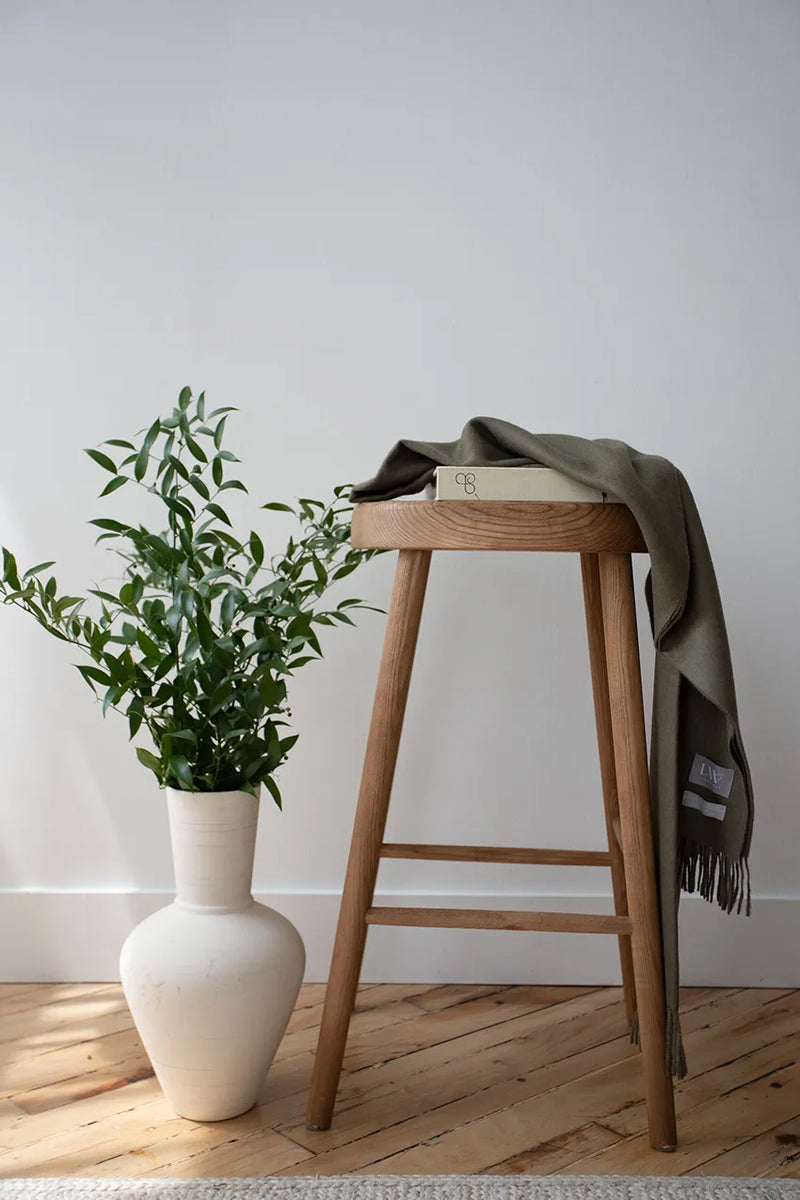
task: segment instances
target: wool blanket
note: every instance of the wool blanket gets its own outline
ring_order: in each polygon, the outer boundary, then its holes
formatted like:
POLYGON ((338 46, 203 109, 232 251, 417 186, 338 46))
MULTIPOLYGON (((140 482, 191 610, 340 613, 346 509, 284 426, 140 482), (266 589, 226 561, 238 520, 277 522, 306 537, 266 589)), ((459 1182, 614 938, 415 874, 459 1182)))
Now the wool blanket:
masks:
POLYGON ((650 748, 651 800, 659 893, 667 1021, 667 1071, 680 1078, 687 1074, 679 1021, 678 906, 681 888, 715 902, 726 912, 750 910, 749 852, 753 823, 753 786, 740 730, 729 646, 716 577, 700 517, 690 489, 681 472, 667 459, 639 452, 619 440, 588 440, 568 435, 536 435, 500 419, 480 417, 469 420, 456 442, 398 441, 373 478, 353 488, 352 502, 385 500, 419 492, 432 482, 436 465, 507 466, 542 465, 556 470, 627 505, 640 526, 649 553, 650 567, 645 590, 656 656, 650 748))

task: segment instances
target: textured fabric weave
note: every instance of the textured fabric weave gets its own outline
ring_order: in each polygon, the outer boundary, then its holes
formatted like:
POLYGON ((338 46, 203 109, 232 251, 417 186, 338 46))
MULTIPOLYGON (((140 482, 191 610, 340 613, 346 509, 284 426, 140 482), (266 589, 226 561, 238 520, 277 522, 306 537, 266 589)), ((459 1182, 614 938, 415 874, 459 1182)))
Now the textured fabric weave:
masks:
POLYGON ((595 1176, 409 1176, 351 1175, 250 1179, 227 1178, 198 1180, 162 1178, 153 1179, 53 1178, 15 1179, 0 1181, 1 1200, 710 1200, 800 1200, 800 1181, 787 1179, 756 1179, 595 1176))
POLYGON ((404 440, 396 443, 373 479, 353 488, 353 502, 385 500, 419 492, 432 482, 436 465, 507 466, 539 465, 553 468, 628 505, 642 530, 652 565, 645 588, 656 654, 650 758, 651 785, 664 962, 667 1017, 667 1071, 683 1078, 686 1068, 679 1023, 678 904, 681 887, 718 903, 727 912, 749 910, 750 886, 747 862, 753 825, 752 783, 739 727, 731 657, 716 578, 702 525, 690 488, 679 470, 665 458, 641 453, 619 440, 588 440, 568 435, 536 435, 503 420, 481 417, 470 420, 457 441, 440 443, 404 440))

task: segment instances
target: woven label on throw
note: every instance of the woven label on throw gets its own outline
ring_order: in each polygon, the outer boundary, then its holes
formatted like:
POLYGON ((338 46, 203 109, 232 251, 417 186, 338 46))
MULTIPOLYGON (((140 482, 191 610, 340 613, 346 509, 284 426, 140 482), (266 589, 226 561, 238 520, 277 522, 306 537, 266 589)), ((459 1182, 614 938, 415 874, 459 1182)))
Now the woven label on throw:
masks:
POLYGON ((696 794, 688 790, 683 792, 682 803, 684 807, 692 808, 698 811, 705 816, 721 821, 725 817, 727 810, 724 804, 708 801, 696 794))
POLYGON ((689 782, 700 784, 716 794, 726 798, 730 797, 734 776, 734 769, 722 767, 700 754, 695 754, 689 778, 689 782))

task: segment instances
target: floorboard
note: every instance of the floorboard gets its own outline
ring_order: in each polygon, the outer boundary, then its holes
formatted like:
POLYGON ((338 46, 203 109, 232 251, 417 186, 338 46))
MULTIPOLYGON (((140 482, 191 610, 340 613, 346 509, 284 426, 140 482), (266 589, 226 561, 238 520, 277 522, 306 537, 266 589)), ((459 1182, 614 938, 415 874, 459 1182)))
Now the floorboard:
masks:
POLYGON ((686 989, 682 995, 683 1029, 691 1074, 675 1088, 680 1146, 673 1155, 656 1154, 648 1146, 638 1051, 629 1041, 620 989, 484 985, 371 984, 359 989, 333 1127, 325 1132, 305 1129, 304 1112, 325 987, 305 984, 257 1106, 243 1117, 210 1125, 175 1117, 158 1086, 117 984, 0 985, 0 1178, 68 1175, 206 1177, 359 1173, 382 1174, 597 1174, 773 1176, 800 1178, 800 992, 786 989, 686 989))

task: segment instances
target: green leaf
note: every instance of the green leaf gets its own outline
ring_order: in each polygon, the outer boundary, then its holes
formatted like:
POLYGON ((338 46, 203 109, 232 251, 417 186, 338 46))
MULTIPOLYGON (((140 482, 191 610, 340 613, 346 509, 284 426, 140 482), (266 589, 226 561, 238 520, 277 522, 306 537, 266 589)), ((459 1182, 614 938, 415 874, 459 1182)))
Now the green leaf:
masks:
POLYGON ((207 652, 214 647, 215 641, 213 631, 206 612, 201 609, 198 609, 195 620, 198 638, 203 649, 207 652))
POLYGON ((238 480, 230 480, 218 485, 220 491, 228 489, 236 489, 247 493, 248 490, 242 482, 238 480))
POLYGON ((220 616, 221 623, 223 630, 229 629, 233 619, 236 607, 237 599, 237 593, 235 589, 230 589, 226 594, 222 602, 220 616))
POLYGON ((135 736, 142 724, 143 716, 141 709, 131 706, 128 711, 129 731, 129 738, 131 739, 135 736))
POLYGON ((154 641, 140 628, 137 631, 137 644, 148 659, 157 659, 160 655, 160 650, 154 641))
POLYGON ((214 443, 217 450, 221 449, 227 417, 226 415, 219 422, 214 432, 214 443))
POLYGON ((194 488, 203 499, 208 500, 210 499, 210 493, 207 486, 198 474, 191 474, 189 481, 190 485, 194 488))
POLYGON ((282 799, 281 794, 275 781, 273 776, 267 775, 263 780, 263 782, 271 794, 278 808, 282 811, 282 799))
POLYGON ((180 740, 195 744, 197 743, 197 736, 193 729, 182 729, 175 731, 170 731, 170 735, 173 740, 180 740))
POLYGON ((202 422, 205 418, 205 393, 203 390, 197 398, 197 413, 198 417, 202 422))
POLYGON ((212 463, 212 477, 215 483, 218 487, 222 487, 223 475, 223 466, 221 460, 217 457, 215 457, 212 463))
POLYGON ((55 560, 38 564, 35 566, 30 568, 24 572, 22 579, 25 580, 55 565, 55 560))
POLYGON ((20 583, 16 561, 14 555, 4 547, 3 550, 3 581, 9 583, 16 589, 20 589, 20 583))
POLYGON ((307 655, 288 660, 288 666, 291 671, 294 671, 298 669, 302 666, 308 663, 316 660, 315 656, 309 656, 307 655))
POLYGON ((183 790, 193 790, 193 776, 191 768, 185 758, 181 756, 174 756, 169 758, 167 766, 170 773, 175 775, 181 785, 183 790))
POLYGON ((273 677, 269 673, 265 673, 259 681, 259 689, 262 701, 267 708, 277 711, 286 697, 286 687, 284 682, 273 677))
POLYGON ((148 430, 145 439, 144 444, 149 451, 152 447, 161 430, 161 423, 160 419, 156 419, 148 430))
POLYGON ((78 665, 77 668, 83 677, 87 682, 92 681, 96 682, 105 687, 109 687, 112 682, 111 676, 94 666, 84 665, 78 665))
POLYGON ((191 454, 199 461, 203 463, 207 463, 208 459, 205 453, 199 445, 194 439, 187 435, 185 438, 186 444, 191 454))
POLYGON ((162 765, 161 760, 152 753, 146 749, 141 747, 136 747, 136 754, 138 759, 143 765, 156 772, 160 776, 162 765))
POLYGON ((145 441, 137 455, 134 466, 134 476, 137 481, 141 481, 144 477, 147 471, 149 460, 149 449, 145 441))
POLYGON ((147 547, 154 556, 161 566, 168 570, 172 570, 174 555, 170 546, 160 537, 156 535, 150 534, 146 538, 146 543, 147 547))
POLYGON ((110 494, 122 487, 129 481, 129 477, 120 475, 111 480, 99 494, 101 498, 110 494))
POLYGON ((217 457, 225 461, 236 462, 242 461, 236 457, 231 451, 225 450, 219 450, 217 457))
POLYGON ((358 565, 357 563, 351 563, 353 564, 346 565, 336 570, 332 576, 332 580, 337 580, 345 577, 355 571, 358 565))
POLYGON ((94 595, 102 600, 114 605, 117 605, 119 602, 118 598, 112 594, 99 589, 89 589, 90 594, 94 595))
POLYGON ((117 533, 124 533, 128 531, 130 527, 123 524, 118 521, 108 518, 93 519, 87 523, 104 530, 108 530, 117 533))
POLYGON ((179 408, 183 413, 186 410, 191 400, 192 395, 191 390, 187 385, 181 389, 178 402, 179 408))
MULTIPOLYGON (((78 605, 82 606, 85 601, 82 597, 67 596, 59 599, 53 607, 59 620, 67 610, 78 605)), ((76 615, 74 613, 70 615, 76 615)))
POLYGON ((162 496, 163 501, 168 508, 182 518, 184 522, 190 525, 194 516, 194 511, 188 500, 177 500, 170 496, 162 496))
POLYGON ((104 469, 115 475, 117 474, 117 468, 115 464, 109 456, 96 449, 85 449, 85 453, 96 463, 104 469))
POLYGON ((217 408, 208 414, 207 420, 209 421, 218 416, 224 413, 228 413, 238 411, 237 408, 230 406, 226 406, 217 408))
POLYGON ((109 445, 134 451, 135 447, 131 442, 118 439, 108 439, 101 444, 104 445, 109 445))
POLYGON ((165 616, 165 620, 168 627, 174 634, 180 627, 182 618, 181 610, 177 605, 173 605, 168 608, 165 616))
POLYGON ((163 657, 158 665, 155 669, 153 679, 157 682, 164 678, 172 668, 174 664, 174 655, 170 653, 163 657))
POLYGON ((285 504, 277 502, 270 502, 261 506, 262 509, 266 509, 274 511, 281 511, 293 513, 295 515, 295 510, 291 507, 285 504))
POLYGON ((222 521, 230 527, 232 527, 232 524, 226 512, 217 504, 213 502, 209 502, 205 507, 205 510, 209 512, 218 519, 222 521))
POLYGON ((21 588, 6 594, 5 599, 9 601, 21 599, 27 602, 31 600, 35 596, 36 589, 34 584, 31 583, 23 589, 21 588))
POLYGON ((188 482, 190 478, 190 474, 186 466, 174 455, 170 455, 169 460, 170 464, 173 468, 184 480, 188 482))
POLYGON ((232 679, 226 679, 213 691, 209 700, 209 706, 208 710, 210 715, 215 715, 223 706, 232 694, 234 687, 232 679))
POLYGON ((260 567, 264 560, 264 547, 262 541, 255 531, 251 531, 249 542, 250 552, 254 562, 260 567))

